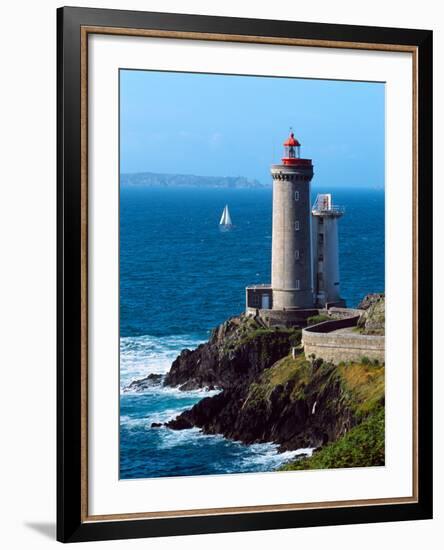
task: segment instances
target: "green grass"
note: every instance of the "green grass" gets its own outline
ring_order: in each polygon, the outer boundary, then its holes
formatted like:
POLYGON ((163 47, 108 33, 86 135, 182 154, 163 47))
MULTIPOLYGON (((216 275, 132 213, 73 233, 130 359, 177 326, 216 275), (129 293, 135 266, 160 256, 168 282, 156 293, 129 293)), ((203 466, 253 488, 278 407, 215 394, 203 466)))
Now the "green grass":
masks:
POLYGON ((338 365, 337 370, 339 375, 344 389, 350 396, 350 400, 351 406, 356 414, 363 417, 367 416, 373 412, 380 406, 384 404, 385 390, 385 367, 382 365, 377 365, 370 363, 349 363, 338 365))
POLYGON ((337 366, 324 362, 314 368, 312 362, 306 359, 302 352, 293 359, 291 355, 285 357, 263 372, 258 380, 250 386, 250 391, 244 406, 253 403, 257 405, 260 400, 267 401, 276 386, 283 386, 291 381, 293 385, 290 396, 292 400, 304 399, 308 398, 310 392, 321 393, 328 387, 333 385, 335 380, 340 380, 343 396, 343 404, 351 409, 358 419, 365 419, 384 404, 385 388, 385 370, 384 365, 353 363, 343 363, 337 366))
POLYGON ((385 464, 385 423, 384 408, 380 407, 377 412, 352 429, 342 437, 336 441, 324 447, 310 457, 286 464, 279 469, 284 471, 299 470, 356 467, 381 466, 385 464))
POLYGON ((290 356, 285 357, 273 366, 272 368, 267 370, 268 383, 273 387, 279 385, 283 385, 290 380, 293 380, 297 383, 308 383, 311 373, 311 367, 309 363, 302 354, 301 354, 294 359, 290 356))
POLYGON ((311 316, 307 318, 307 325, 309 326, 320 323, 322 322, 332 320, 330 319, 332 318, 327 315, 323 314, 319 314, 317 315, 311 316))
POLYGON ((287 336, 289 340, 290 345, 296 346, 300 343, 301 339, 301 329, 289 329, 267 328, 255 328, 254 326, 243 332, 241 338, 237 341, 237 345, 243 345, 252 341, 259 338, 270 338, 276 335, 287 336))
POLYGON ((258 381, 251 384, 248 395, 244 403, 243 407, 257 407, 261 401, 267 403, 273 390, 278 386, 283 386, 290 381, 294 381, 294 387, 292 391, 292 397, 296 398, 296 392, 305 386, 310 379, 311 373, 311 366, 302 353, 294 359, 289 355, 277 362, 270 368, 265 370, 261 375, 258 381))

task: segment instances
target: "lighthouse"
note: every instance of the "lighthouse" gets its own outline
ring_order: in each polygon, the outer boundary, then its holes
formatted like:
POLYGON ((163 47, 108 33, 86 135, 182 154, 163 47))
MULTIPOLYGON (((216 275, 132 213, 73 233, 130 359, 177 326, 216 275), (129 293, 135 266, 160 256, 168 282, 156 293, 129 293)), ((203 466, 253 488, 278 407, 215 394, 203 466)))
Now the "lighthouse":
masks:
POLYGON ((311 210, 310 189, 313 176, 313 167, 312 160, 301 158, 300 153, 301 145, 292 132, 284 143, 284 153, 281 163, 271 166, 271 173, 273 181, 272 246, 272 279, 271 283, 272 291, 273 309, 304 308, 310 308, 314 305, 311 240, 311 210))
POLYGON ((311 207, 311 183, 313 176, 313 164, 311 159, 301 158, 301 145, 292 131, 283 144, 284 152, 281 163, 270 166, 273 184, 272 233, 271 284, 257 284, 246 287, 246 313, 258 315, 269 325, 302 326, 306 319, 321 309, 333 307, 345 307, 345 302, 340 296, 338 231, 338 221, 344 213, 344 209, 333 204, 331 194, 319 194, 313 207, 311 207))

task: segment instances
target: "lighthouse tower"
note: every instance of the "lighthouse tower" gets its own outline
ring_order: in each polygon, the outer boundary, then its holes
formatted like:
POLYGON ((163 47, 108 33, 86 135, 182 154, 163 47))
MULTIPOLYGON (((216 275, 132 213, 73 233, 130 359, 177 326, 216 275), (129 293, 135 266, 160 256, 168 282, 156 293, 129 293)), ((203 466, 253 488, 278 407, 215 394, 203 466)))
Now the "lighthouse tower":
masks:
POLYGON ((313 267, 311 247, 311 216, 310 185, 313 175, 313 165, 311 159, 304 159, 300 157, 300 144, 292 132, 284 144, 284 154, 281 164, 271 165, 271 171, 273 182, 272 260, 272 308, 276 310, 299 308, 312 308, 314 303, 313 288, 313 267))

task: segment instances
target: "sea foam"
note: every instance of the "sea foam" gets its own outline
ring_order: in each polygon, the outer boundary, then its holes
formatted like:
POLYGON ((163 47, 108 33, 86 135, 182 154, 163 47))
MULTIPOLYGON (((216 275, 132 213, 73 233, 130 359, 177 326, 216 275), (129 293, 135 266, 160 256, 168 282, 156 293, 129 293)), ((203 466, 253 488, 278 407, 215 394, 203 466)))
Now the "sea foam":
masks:
POLYGON ((191 335, 179 335, 159 337, 148 335, 142 335, 144 336, 120 337, 120 385, 121 389, 127 386, 131 381, 143 378, 150 374, 166 374, 169 370, 172 363, 184 348, 193 349, 202 343, 202 339, 191 335))

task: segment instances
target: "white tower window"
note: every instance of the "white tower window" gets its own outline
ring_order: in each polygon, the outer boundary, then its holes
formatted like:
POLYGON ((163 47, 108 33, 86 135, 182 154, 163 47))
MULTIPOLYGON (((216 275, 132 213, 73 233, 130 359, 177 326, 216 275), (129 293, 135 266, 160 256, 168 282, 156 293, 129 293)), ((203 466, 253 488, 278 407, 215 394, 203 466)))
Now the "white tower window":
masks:
POLYGON ((300 281, 299 279, 295 281, 295 290, 300 290, 300 281))
POLYGON ((294 199, 295 201, 299 201, 299 191, 295 191, 294 195, 294 199))
POLYGON ((295 231, 299 231, 300 229, 300 224, 299 220, 296 220, 295 223, 295 231))
POLYGON ((295 252, 295 260, 299 260, 300 256, 300 254, 298 249, 296 249, 295 252))

